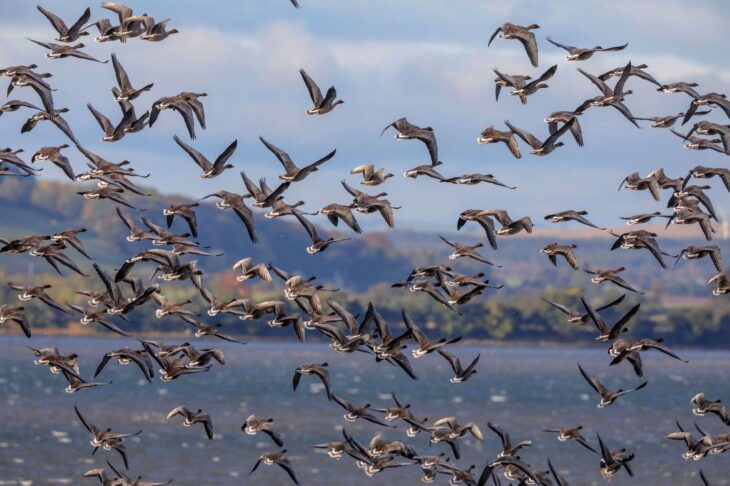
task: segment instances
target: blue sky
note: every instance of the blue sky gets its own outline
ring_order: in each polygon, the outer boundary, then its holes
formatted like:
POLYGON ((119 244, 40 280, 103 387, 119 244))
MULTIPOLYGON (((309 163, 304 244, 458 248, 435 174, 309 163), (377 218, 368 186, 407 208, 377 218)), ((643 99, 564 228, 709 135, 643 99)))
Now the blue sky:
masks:
MULTIPOLYGON (((724 92, 730 81, 730 65, 723 50, 730 4, 720 1, 549 1, 488 2, 480 0, 302 0, 298 11, 286 0, 187 1, 125 2, 139 12, 170 20, 182 32, 161 43, 131 42, 96 44, 87 36, 88 53, 106 59, 115 51, 136 86, 154 82, 154 89, 134 103, 138 112, 144 112, 157 98, 185 91, 208 92, 205 102, 208 125, 191 144, 212 159, 235 138, 240 144, 232 160, 237 168, 213 180, 200 180, 198 167, 171 140, 176 133, 189 143, 179 115, 165 111, 153 128, 114 143, 99 143, 100 131, 84 104, 89 102, 117 122, 119 111, 109 91, 115 83, 112 67, 74 59, 46 60, 43 49, 25 40, 26 36, 50 42, 55 33, 33 4, 22 0, 7 0, 0 7, 0 66, 34 63, 51 72, 57 106, 72 109, 67 117, 82 145, 113 160, 130 159, 139 170, 153 172, 149 181, 162 191, 197 197, 222 189, 242 191, 238 170, 244 169, 250 177, 274 179, 282 167, 257 139, 260 134, 290 153, 296 163, 306 164, 337 147, 337 156, 304 182, 293 186, 289 198, 306 200, 311 211, 328 203, 349 201, 338 181, 344 178, 356 185, 359 178, 349 175, 350 168, 369 161, 398 175, 381 187, 395 205, 404 206, 395 214, 398 227, 430 229, 453 228, 459 211, 469 208, 505 208, 515 217, 530 215, 536 222, 548 213, 566 209, 586 209, 598 224, 619 225, 617 217, 663 209, 645 193, 615 192, 621 179, 633 170, 645 174, 660 166, 675 178, 697 164, 726 166, 724 154, 684 151, 680 140, 666 130, 633 127, 615 109, 593 108, 580 118, 587 145, 579 149, 570 139, 550 156, 513 159, 502 145, 477 146, 475 138, 488 124, 500 127, 505 119, 542 137, 548 132, 542 118, 552 111, 570 109, 599 93, 575 68, 598 74, 631 61, 650 65, 648 69, 660 82, 695 81, 700 92, 724 92), (407 169, 427 162, 427 152, 419 142, 394 142, 392 134, 378 137, 383 126, 401 116, 435 129, 445 176, 476 172, 492 173, 517 191, 488 186, 464 187, 441 184, 429 179, 409 180, 400 175, 407 169), (547 89, 530 98, 527 107, 508 95, 494 101, 493 66, 507 73, 537 75, 555 63, 559 66, 547 89), (497 39, 488 49, 486 43, 494 29, 505 21, 521 24, 539 23, 540 68, 532 69, 519 42, 497 39), (322 118, 304 115, 311 102, 297 70, 302 66, 325 89, 333 83, 346 103, 322 118), (565 44, 586 46, 630 43, 625 51, 600 54, 585 62, 566 62, 563 51, 547 43, 545 35, 565 44)), ((669 115, 687 109, 689 96, 658 93, 651 84, 633 77, 629 84, 635 94, 626 102, 636 116, 669 115)), ((6 144, 32 154, 41 145, 64 144, 64 137, 51 126, 39 126, 31 135, 17 135, 28 111, 2 115, 0 135, 6 144)), ((50 1, 42 4, 71 23, 84 10, 86 2, 50 1)), ((710 193, 718 206, 726 208, 730 198, 717 180, 710 193)), ((115 16, 93 3, 92 19, 115 16)), ((83 170, 84 158, 70 150, 76 171, 83 170)), ((18 90, 10 97, 34 100, 34 93, 18 90)), ((385 226, 376 217, 360 219, 378 229, 385 226)), ((42 177, 58 176, 55 168, 47 168, 42 177)), ((710 118, 728 123, 720 112, 710 118)))

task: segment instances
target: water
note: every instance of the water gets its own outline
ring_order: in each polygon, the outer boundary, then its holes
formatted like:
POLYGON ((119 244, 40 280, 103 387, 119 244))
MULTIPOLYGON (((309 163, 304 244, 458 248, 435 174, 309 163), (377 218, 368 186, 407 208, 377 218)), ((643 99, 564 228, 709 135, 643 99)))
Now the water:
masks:
MULTIPOLYGON (((599 476, 599 459, 575 442, 559 443, 552 434, 541 433, 543 428, 583 425, 586 438, 597 448, 594 432, 599 431, 611 449, 627 448, 635 453, 633 480, 622 472, 613 479, 612 485, 702 485, 697 473, 701 467, 714 485, 730 484, 730 453, 708 457, 699 462, 683 461, 684 444, 662 438, 675 429, 674 420, 679 419, 688 430, 694 421, 714 435, 728 430, 715 416, 693 417, 688 400, 702 390, 708 397, 730 399, 726 370, 730 368, 730 352, 681 351, 681 355, 692 362, 686 365, 651 352, 645 355, 645 374, 650 383, 644 390, 624 397, 607 409, 596 409, 596 397, 577 372, 577 361, 612 389, 639 384, 629 366, 608 368, 608 355, 598 350, 451 346, 463 361, 481 352, 477 375, 464 384, 452 384, 446 362, 436 354, 411 361, 420 379, 411 381, 398 369, 362 353, 339 355, 322 345, 274 343, 239 345, 215 341, 194 340, 196 347, 219 346, 225 353, 227 363, 204 374, 186 376, 173 382, 145 384, 137 368, 110 363, 98 379, 114 381, 110 386, 65 394, 63 378, 33 364, 33 354, 23 346, 58 346, 64 354, 79 353, 82 376, 90 376, 104 353, 130 343, 116 340, 34 337, 31 341, 0 337, 0 386, 3 403, 0 409, 0 484, 96 484, 80 477, 89 468, 105 466, 105 458, 121 466, 116 453, 101 451, 92 457, 87 434, 73 412, 76 403, 90 421, 118 432, 145 431, 127 442, 131 473, 152 481, 174 477, 176 485, 292 484, 281 468, 262 465, 250 478, 248 472, 262 452, 276 449, 265 435, 248 436, 239 429, 248 414, 274 418, 300 482, 305 485, 420 484, 420 469, 414 466, 388 470, 368 479, 347 456, 337 461, 307 446, 340 439, 342 425, 365 446, 376 432, 383 432, 385 440, 404 440, 424 456, 449 450, 445 444, 429 447, 425 434, 408 440, 403 426, 388 430, 366 422, 346 423, 337 404, 328 402, 316 378, 304 377, 296 394, 292 392, 292 374, 297 365, 329 361, 334 392, 357 404, 389 405, 391 391, 410 404, 416 417, 456 416, 461 422, 476 421, 486 435, 483 445, 470 437, 462 439, 462 460, 453 462, 466 468, 475 463, 479 469, 498 452, 498 438, 485 427, 489 420, 508 430, 516 441, 531 439, 535 444, 520 454, 534 468, 546 469, 547 456, 572 486, 606 484, 599 476), (177 405, 210 412, 216 435, 212 442, 205 439, 202 427, 184 428, 178 420, 166 424, 165 415, 177 405)), ((434 484, 448 484, 448 476, 441 476, 434 484)))

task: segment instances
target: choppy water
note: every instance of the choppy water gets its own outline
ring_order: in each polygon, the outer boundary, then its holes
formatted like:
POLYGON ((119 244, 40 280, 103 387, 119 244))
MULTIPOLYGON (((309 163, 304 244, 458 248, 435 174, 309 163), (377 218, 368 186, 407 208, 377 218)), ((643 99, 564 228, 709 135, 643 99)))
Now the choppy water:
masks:
MULTIPOLYGON (((110 364, 98 378, 113 381, 110 386, 65 394, 63 378, 33 364, 33 354, 23 346, 57 345, 64 354, 75 352, 81 356, 82 377, 91 375, 103 353, 130 343, 114 340, 34 337, 32 341, 10 338, 0 338, 0 484, 95 484, 80 477, 85 470, 105 465, 107 457, 119 464, 116 453, 100 451, 92 458, 87 433, 76 418, 72 406, 77 403, 91 421, 119 432, 145 431, 127 442, 131 473, 154 481, 174 477, 177 485, 291 484, 282 469, 263 466, 250 478, 248 472, 261 452, 276 449, 267 436, 247 436, 239 430, 246 416, 273 417, 283 434, 288 454, 302 485, 419 484, 420 468, 391 469, 369 479, 347 458, 336 461, 307 447, 311 444, 339 440, 341 425, 364 444, 377 432, 383 432, 385 440, 402 439, 423 455, 449 450, 445 444, 429 448, 425 434, 408 440, 402 426, 388 431, 364 422, 346 423, 338 406, 329 402, 314 378, 305 377, 295 395, 290 384, 295 366, 328 360, 335 392, 357 404, 389 405, 392 390, 411 405, 415 416, 434 418, 455 415, 463 422, 476 421, 484 431, 486 441, 463 440, 461 466, 482 465, 498 451, 498 440, 485 426, 489 420, 509 430, 514 440, 533 439, 534 445, 520 454, 525 461, 544 470, 548 455, 572 486, 605 484, 598 472, 598 457, 574 443, 560 443, 541 429, 582 424, 591 443, 598 430, 612 449, 624 447, 635 452, 633 480, 623 473, 614 478, 612 485, 702 485, 697 473, 701 467, 715 485, 730 484, 730 452, 692 463, 682 460, 683 444, 663 439, 678 419, 689 429, 694 420, 711 433, 728 432, 716 417, 693 417, 688 401, 697 391, 730 402, 727 372, 730 367, 730 353, 686 351, 681 354, 692 363, 685 365, 657 354, 645 355, 645 370, 650 386, 605 409, 597 409, 595 396, 576 370, 577 361, 613 389, 638 383, 629 367, 607 368, 608 356, 600 351, 569 349, 451 347, 463 360, 481 352, 478 374, 465 384, 451 384, 445 360, 434 354, 412 361, 420 380, 411 381, 397 369, 364 354, 340 355, 321 345, 265 344, 236 345, 217 341, 194 341, 197 347, 217 346, 224 350, 228 364, 204 374, 184 377, 171 383, 144 384, 136 367, 110 364), (201 427, 185 428, 179 423, 165 423, 166 412, 182 404, 211 413, 216 433, 215 441, 206 441, 201 427)), ((448 476, 441 477, 434 484, 448 484, 448 476)))

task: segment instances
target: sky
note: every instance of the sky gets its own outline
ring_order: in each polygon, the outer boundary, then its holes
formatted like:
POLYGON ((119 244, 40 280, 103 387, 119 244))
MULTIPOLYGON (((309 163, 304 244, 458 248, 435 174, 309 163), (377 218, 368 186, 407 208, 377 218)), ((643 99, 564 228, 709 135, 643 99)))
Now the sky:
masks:
MULTIPOLYGON (((567 136, 565 145, 546 157, 533 157, 522 143, 523 159, 514 159, 503 145, 477 145, 476 138, 487 125, 503 129, 505 119, 541 138, 548 136, 544 116, 556 110, 571 110, 599 92, 576 68, 599 74, 628 62, 649 64, 648 71, 661 82, 698 82, 700 92, 724 92, 730 81, 730 62, 725 52, 730 3, 719 0, 574 1, 398 0, 301 0, 302 9, 295 9, 288 0, 126 1, 134 10, 168 22, 182 32, 161 42, 93 43, 93 36, 84 37, 88 53, 105 60, 115 51, 136 87, 154 81, 154 88, 133 103, 141 114, 157 99, 184 91, 203 92, 208 130, 197 129, 198 138, 190 142, 179 114, 164 111, 153 127, 113 143, 100 142, 101 131, 85 105, 89 102, 116 122, 122 117, 109 89, 116 84, 112 66, 75 59, 45 60, 43 49, 24 38, 52 41, 56 33, 30 1, 4 0, 0 5, 0 66, 37 63, 41 72, 53 72, 56 106, 71 109, 66 117, 83 146, 113 161, 130 160, 138 171, 153 174, 147 181, 161 191, 197 198, 221 189, 243 192, 239 171, 274 182, 282 167, 258 140, 260 134, 289 153, 297 164, 304 166, 336 148, 338 154, 319 171, 289 190, 287 200, 304 200, 310 212, 332 202, 347 203, 350 198, 338 182, 343 179, 367 191, 388 193, 387 199, 397 206, 396 223, 399 228, 434 230, 454 228, 459 212, 471 208, 504 208, 516 219, 528 215, 539 225, 546 214, 567 209, 585 210, 600 225, 623 224, 617 217, 666 209, 645 192, 615 191, 623 177, 636 170, 643 175, 662 166, 671 178, 683 175, 694 165, 727 166, 725 154, 684 150, 680 139, 663 129, 636 129, 613 108, 592 108, 580 118, 586 144, 581 149, 567 136), (433 126, 439 146, 442 174, 490 173, 518 190, 513 191, 489 185, 455 186, 424 178, 406 180, 401 173, 428 160, 426 148, 418 141, 396 142, 391 131, 380 137, 382 128, 401 116, 420 126, 433 126), (554 64, 559 67, 548 88, 530 97, 526 106, 504 92, 495 102, 492 69, 535 77, 554 64), (235 138, 239 146, 231 161, 236 167, 213 180, 201 180, 198 167, 171 139, 175 134, 213 160, 235 138), (532 68, 519 42, 497 39, 487 48, 488 38, 497 27, 507 21, 524 25, 538 23, 539 68, 532 68), (311 103, 298 71, 303 67, 324 91, 332 83, 345 103, 323 117, 305 115, 311 103), (546 42, 547 35, 561 43, 586 47, 630 43, 625 51, 600 53, 586 62, 567 62, 564 51, 546 42), (349 169, 368 162, 397 175, 375 189, 364 188, 349 169)), ((636 116, 670 115, 687 109, 690 99, 686 94, 663 94, 647 81, 631 77, 627 87, 635 92, 626 103, 636 116)), ((65 137, 55 127, 39 125, 32 133, 19 136, 19 128, 31 112, 21 111, 0 116, 0 136, 4 145, 25 149, 28 158, 39 146, 66 143, 65 137)), ((89 3, 57 0, 42 4, 71 24, 89 3)), ((718 179, 709 193, 722 213, 730 198, 718 179)), ((386 228, 376 214, 359 218, 365 227, 386 228)), ((92 3, 92 20, 116 16, 92 3)), ((81 172, 86 159, 70 148, 71 163, 81 172)), ((17 90, 10 96, 35 102, 33 91, 17 90)), ((44 178, 61 178, 60 172, 51 166, 41 173, 44 178)), ((717 109, 708 119, 729 123, 717 109)))

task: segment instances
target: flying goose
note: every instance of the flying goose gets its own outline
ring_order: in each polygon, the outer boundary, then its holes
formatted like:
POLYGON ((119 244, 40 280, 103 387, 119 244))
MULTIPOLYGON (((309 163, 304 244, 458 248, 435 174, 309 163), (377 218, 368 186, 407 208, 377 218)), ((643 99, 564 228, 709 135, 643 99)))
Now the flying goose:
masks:
POLYGON ((440 239, 455 250, 449 255, 449 260, 454 260, 463 257, 469 258, 492 266, 501 267, 493 263, 486 259, 477 252, 475 250, 484 246, 481 242, 473 245, 468 245, 457 242, 453 242, 440 235, 438 235, 440 239))
POLYGON ((115 73, 119 88, 115 95, 115 99, 118 101, 131 101, 135 99, 145 92, 150 90, 154 84, 150 83, 139 89, 135 89, 130 82, 127 74, 120 62, 118 60, 115 53, 112 53, 111 57, 115 73))
POLYGON ((134 350, 127 347, 122 348, 106 353, 98 365, 93 376, 95 378, 100 374, 108 362, 112 359, 116 359, 120 365, 126 365, 130 363, 137 365, 142 372, 146 380, 151 383, 154 376, 154 372, 150 358, 145 349, 141 350, 134 350))
POLYGON ((38 286, 22 286, 14 284, 11 280, 6 285, 11 289, 20 292, 17 299, 22 302, 26 302, 35 298, 47 305, 55 309, 66 313, 67 311, 56 302, 51 296, 47 294, 46 290, 53 287, 49 284, 38 286))
POLYGON ((12 306, 4 304, 0 306, 0 324, 10 321, 18 325, 27 338, 31 338, 31 327, 24 313, 24 306, 12 306))
POLYGON ((325 363, 317 364, 303 365, 296 368, 293 377, 293 390, 296 391, 301 378, 304 375, 315 375, 320 378, 325 387, 328 399, 328 400, 332 400, 332 390, 328 371, 327 370, 328 363, 324 362, 325 363))
POLYGON ((108 63, 109 60, 101 61, 79 50, 85 47, 84 43, 79 43, 72 46, 60 44, 41 42, 28 38, 26 39, 47 49, 46 58, 51 59, 59 59, 69 57, 74 57, 86 60, 88 60, 100 63, 108 63))
POLYGON ((125 438, 136 436, 142 433, 142 429, 134 433, 120 434, 112 433, 112 428, 103 429, 88 420, 83 416, 78 407, 74 404, 74 409, 76 414, 83 426, 91 435, 90 443, 94 448, 94 453, 100 446, 107 450, 115 449, 123 459, 126 468, 128 468, 128 464, 126 450, 122 443, 125 438))
POLYGON ((194 107, 190 100, 195 102, 196 107, 202 108, 202 104, 196 99, 200 96, 206 96, 206 93, 196 94, 192 97, 188 97, 185 92, 169 97, 163 97, 154 102, 151 109, 148 123, 151 128, 153 126, 162 110, 171 109, 177 111, 183 119, 191 139, 195 139, 196 137, 194 124, 195 120, 195 115, 197 115, 202 128, 205 129, 204 123, 200 122, 201 116, 198 112, 194 112, 194 107))
POLYGON ((707 139, 691 136, 688 134, 684 135, 670 128, 670 132, 686 141, 682 147, 689 150, 712 150, 721 153, 725 153, 725 149, 718 144, 722 144, 722 139, 707 139))
POLYGON ((215 206, 221 209, 232 209, 244 224, 250 239, 254 243, 258 243, 258 238, 256 234, 253 211, 245 205, 244 199, 250 195, 240 195, 226 191, 220 191, 206 196, 201 199, 215 197, 219 199, 215 206))
POLYGON ((549 86, 544 82, 551 78, 555 73, 557 69, 557 65, 554 65, 536 79, 526 83, 523 81, 502 75, 496 68, 493 70, 497 75, 507 86, 511 86, 515 88, 510 94, 512 96, 518 96, 523 105, 527 103, 528 96, 534 94, 540 89, 546 88, 549 86))
POLYGON ((167 28, 168 18, 159 22, 155 22, 154 18, 145 14, 141 16, 129 18, 127 22, 141 21, 143 24, 145 29, 144 33, 140 35, 140 39, 145 41, 158 42, 163 40, 174 34, 179 33, 179 30, 175 28, 168 30, 167 28))
POLYGON ((362 174, 363 179, 361 182, 362 185, 373 186, 379 185, 385 182, 389 178, 394 176, 390 173, 385 173, 385 169, 381 168, 376 171, 374 168, 373 164, 363 164, 358 166, 357 166, 350 171, 350 174, 362 174))
POLYGON ((698 83, 676 82, 668 84, 663 84, 656 90, 666 93, 674 93, 683 92, 687 94, 693 98, 698 98, 700 95, 694 88, 698 87, 698 83))
POLYGON ((640 308, 641 303, 635 305, 612 326, 608 326, 606 322, 600 317, 586 301, 582 296, 581 301, 587 313, 600 333, 596 340, 603 341, 612 341, 617 339, 622 333, 627 331, 626 327, 630 321, 640 308))
POLYGON ((619 191, 624 188, 631 190, 648 190, 654 199, 657 201, 661 200, 660 188, 655 177, 642 178, 638 172, 633 172, 622 180, 618 189, 619 191))
POLYGON ((516 456, 520 449, 532 446, 532 440, 527 440, 514 444, 512 442, 509 434, 503 429, 491 422, 488 422, 488 428, 494 432, 500 439, 502 449, 498 454, 497 458, 512 457, 516 456))
POLYGON ((652 349, 662 352, 662 353, 684 363, 689 363, 689 361, 684 360, 674 353, 668 348, 662 344, 663 339, 650 339, 646 338, 636 340, 618 339, 613 342, 607 353, 614 357, 609 366, 618 365, 626 359, 632 364, 636 373, 639 377, 643 376, 642 360, 637 356, 640 352, 652 349))
POLYGON ((69 159, 60 151, 70 146, 67 144, 63 144, 56 147, 40 147, 32 157, 31 162, 40 161, 49 161, 61 169, 68 178, 73 181, 76 177, 71 166, 69 159))
POLYGON ((564 145, 564 143, 558 140, 561 136, 573 126, 575 122, 575 118, 572 118, 571 120, 564 124, 554 133, 549 136, 545 141, 541 141, 530 133, 514 126, 507 120, 505 123, 515 135, 516 135, 531 146, 532 150, 531 151, 532 154, 542 156, 550 154, 556 148, 564 145))
POLYGON ((621 388, 614 392, 609 391, 601 382, 594 378, 592 378, 578 363, 578 367, 583 377, 596 392, 602 398, 597 406, 599 408, 603 408, 610 405, 621 396, 644 388, 649 383, 646 381, 634 388, 625 391, 621 388))
POLYGON ((184 406, 178 406, 169 412, 166 417, 166 420, 169 421, 177 415, 181 415, 184 419, 183 426, 188 427, 192 426, 194 424, 199 423, 203 424, 207 436, 209 440, 213 440, 213 426, 211 418, 208 413, 203 413, 201 409, 198 409, 196 413, 188 409, 184 406))
POLYGON ((484 210, 479 213, 480 216, 487 216, 496 218, 501 223, 502 227, 496 231, 496 235, 501 236, 507 236, 516 234, 524 230, 528 233, 532 233, 533 224, 531 219, 528 217, 523 217, 513 221, 505 210, 499 209, 487 209, 489 210, 484 210))
POLYGON ((601 454, 600 469, 601 475, 604 479, 609 480, 618 472, 623 468, 626 470, 629 475, 633 477, 633 473, 628 464, 632 460, 634 459, 634 454, 627 454, 625 450, 612 451, 606 446, 601 437, 597 432, 597 438, 600 446, 601 454))
POLYGON ((259 458, 249 473, 250 476, 258 467, 262 462, 267 465, 271 465, 275 464, 281 467, 289 476, 295 484, 299 484, 293 469, 289 461, 285 456, 287 449, 280 450, 282 451, 264 453, 259 456, 259 458))
POLYGON ((351 240, 351 238, 341 237, 340 238, 330 237, 324 239, 320 237, 315 226, 304 217, 300 212, 295 210, 293 213, 294 215, 306 230, 312 242, 312 244, 306 248, 308 254, 313 255, 321 252, 325 250, 334 243, 351 240))
MULTIPOLYGON (((0 150, 0 166, 3 164, 8 164, 13 166, 22 171, 24 177, 31 176, 44 169, 36 169, 23 162, 17 154, 18 154, 24 151, 23 149, 12 150, 8 148, 0 150)), ((11 173, 14 175, 22 175, 20 174, 11 173)), ((11 174, 9 171, 7 174, 11 174)))
POLYGON ((562 256, 574 270, 579 270, 579 265, 576 257, 572 250, 578 247, 575 244, 561 245, 556 242, 547 245, 539 251, 549 257, 551 263, 555 266, 557 266, 557 256, 562 256))
POLYGON ((227 169, 233 168, 235 166, 226 163, 234 153, 237 147, 237 140, 234 140, 217 158, 213 164, 208 159, 195 149, 181 140, 175 135, 173 139, 194 161, 200 168, 203 172, 200 178, 209 179, 217 177, 227 169))
POLYGON ((726 439, 728 437, 724 436, 718 442, 715 437, 708 435, 702 431, 696 423, 695 428, 702 434, 702 438, 697 440, 691 432, 687 432, 681 425, 679 421, 674 421, 679 431, 667 434, 665 438, 671 440, 683 440, 688 450, 682 454, 683 459, 688 460, 700 460, 704 458, 709 454, 718 454, 723 452, 729 448, 730 444, 726 439))
POLYGON ((414 280, 410 282, 398 283, 391 284, 391 288, 398 288, 409 287, 410 292, 425 292, 436 301, 442 304, 455 312, 456 312, 449 300, 439 288, 439 286, 430 280, 414 280))
POLYGON ((411 123, 404 117, 387 125, 381 132, 381 137, 389 128, 393 127, 398 133, 394 136, 395 140, 408 140, 417 139, 424 143, 428 149, 432 166, 435 167, 442 164, 438 157, 438 148, 434 132, 431 127, 420 127, 411 123))
POLYGON ((494 80, 495 84, 495 100, 498 101, 500 93, 502 88, 507 87, 514 87, 520 85, 524 85, 533 78, 527 75, 510 75, 497 72, 496 68, 492 70, 494 70, 497 76, 494 80))
MULTIPOLYGON (((576 310, 549 300, 541 296, 541 300, 552 306, 568 316, 568 322, 576 324, 585 324, 590 317, 588 312, 580 312, 576 310)), ((599 312, 619 304, 624 300, 626 295, 622 294, 621 296, 608 303, 595 308, 594 312, 599 312)))
POLYGON ((725 425, 730 425, 730 417, 725 407, 720 400, 711 401, 705 398, 704 393, 698 393, 689 401, 693 406, 692 411, 694 415, 703 416, 708 413, 713 414, 720 418, 725 425))
POLYGON ((618 110, 621 114, 635 126, 640 129, 641 128, 635 120, 633 115, 626 105, 622 104, 625 96, 634 93, 630 90, 623 91, 624 86, 631 73, 631 63, 629 62, 624 68, 622 75, 616 83, 613 89, 608 86, 604 81, 593 75, 584 71, 579 68, 578 71, 586 77, 597 87, 601 90, 602 95, 587 100, 576 110, 582 112, 590 106, 602 107, 611 106, 618 110))
POLYGON ((709 256, 713 264, 718 272, 722 272, 722 258, 720 249, 717 245, 700 246, 690 245, 682 250, 677 257, 675 264, 683 257, 686 260, 695 260, 709 256))
POLYGON ((556 433, 558 434, 557 438, 560 442, 564 442, 570 440, 574 440, 587 449, 594 453, 599 454, 594 448, 593 449, 583 435, 581 434, 582 426, 578 426, 573 428, 545 429, 542 432, 556 433))
POLYGON ((546 40, 552 44, 565 50, 569 53, 565 58, 569 61, 581 61, 586 60, 592 57, 594 53, 599 52, 616 51, 620 51, 624 49, 628 46, 628 43, 623 45, 606 48, 602 48, 600 45, 592 48, 580 48, 561 44, 552 40, 550 36, 546 36, 546 40))
POLYGON ((477 144, 488 144, 501 142, 506 145, 514 157, 518 159, 522 157, 518 144, 515 138, 515 134, 512 130, 505 132, 497 130, 491 125, 483 130, 477 140, 477 144))
MULTIPOLYGON (((695 185, 685 185, 679 190, 674 192, 673 197, 680 198, 693 197, 705 207, 712 218, 718 222, 718 218, 710 199, 704 191, 712 187, 708 185, 701 186, 695 185)), ((668 207, 676 207, 673 200, 669 200, 668 207)))
POLYGON ((66 108, 57 110, 53 110, 52 112, 40 111, 28 118, 21 128, 21 133, 26 133, 32 131, 40 121, 50 121, 72 141, 77 145, 78 142, 68 123, 60 114, 70 111, 66 108))
POLYGON ((696 97, 691 101, 690 106, 686 112, 682 124, 686 124, 693 116, 697 114, 697 110, 701 106, 709 105, 718 107, 730 118, 730 101, 727 100, 727 95, 718 93, 712 92, 707 94, 696 97))
POLYGON ((174 204, 163 209, 163 215, 166 216, 166 221, 168 228, 171 227, 175 217, 180 217, 184 219, 188 225, 191 234, 194 238, 198 238, 197 218, 193 208, 198 207, 199 203, 188 203, 186 204, 174 204))
POLYGON ((586 219, 585 216, 589 213, 583 210, 579 211, 571 210, 567 210, 556 213, 546 215, 544 219, 553 223, 557 223, 569 221, 573 221, 598 229, 605 230, 605 228, 598 227, 586 219))
MULTIPOLYGON (((344 188, 355 198, 348 208, 354 209, 359 212, 367 214, 378 211, 390 228, 395 227, 393 209, 400 209, 400 206, 392 206, 388 200, 379 198, 387 196, 387 193, 380 193, 376 195, 369 195, 350 186, 343 180, 341 182, 344 188)), ((347 222, 347 220, 338 215, 339 217, 347 222)), ((328 213, 328 218, 331 220, 328 213)))
POLYGON ((82 14, 72 26, 68 27, 66 23, 56 15, 37 4, 37 8, 49 21, 58 34, 55 40, 68 43, 76 41, 81 37, 88 34, 83 28, 88 21, 91 15, 90 8, 86 8, 82 14))
MULTIPOLYGON (((630 76, 635 76, 650 82, 660 87, 659 92, 662 86, 655 78, 644 70, 649 67, 645 64, 641 64, 639 65, 632 65, 630 72, 630 76)), ((623 74, 624 66, 620 66, 598 76, 599 79, 606 81, 612 77, 619 77, 623 74)))
POLYGON ((260 136, 259 139, 266 147, 270 151, 274 154, 284 167, 285 173, 279 176, 279 179, 288 182, 296 182, 304 180, 310 173, 317 171, 319 166, 331 159, 336 153, 336 149, 309 165, 302 168, 297 167, 287 153, 270 143, 260 136))
POLYGON ((616 234, 611 231, 610 234, 617 238, 611 248, 612 251, 619 248, 626 249, 648 249, 652 255, 663 268, 667 268, 662 255, 672 256, 662 251, 656 239, 657 234, 644 230, 636 230, 620 234, 616 234))
POLYGON ((419 347, 411 351, 414 358, 418 358, 437 350, 448 344, 452 344, 461 340, 460 336, 452 339, 440 338, 436 340, 432 340, 427 337, 404 310, 402 314, 403 321, 407 329, 411 331, 412 335, 419 347))
POLYGON ((368 403, 361 407, 357 407, 348 401, 338 396, 333 394, 333 400, 345 410, 348 412, 343 415, 343 418, 347 421, 352 422, 358 419, 361 419, 385 427, 392 427, 375 416, 370 413, 370 404, 368 403))
MULTIPOLYGON (((651 121, 651 128, 671 128, 675 124, 677 120, 685 116, 685 112, 681 112, 675 115, 660 116, 650 117, 633 117, 634 120, 651 121)), ((701 113, 702 114, 708 114, 709 110, 701 113)))
POLYGON ((337 95, 336 89, 332 86, 329 87, 325 96, 323 97, 319 87, 303 69, 300 69, 300 73, 306 86, 314 106, 313 108, 309 109, 306 113, 310 115, 320 115, 325 114, 333 110, 336 105, 344 103, 343 100, 336 99, 337 95))
POLYGON ((677 224, 689 224, 698 223, 707 241, 711 241, 714 236, 712 236, 715 231, 711 223, 711 215, 705 213, 699 209, 681 209, 676 211, 668 220, 667 226, 672 223, 677 224))
MULTIPOLYGON (((725 154, 730 154, 730 127, 709 121, 701 121, 694 124, 686 136, 689 137, 695 133, 702 135, 719 135, 724 148, 725 154)), ((703 112, 702 115, 710 112, 703 112)), ((710 174, 713 175, 721 175, 719 174, 710 174)), ((700 112, 695 113, 700 114, 700 112)))
POLYGON ((101 141, 110 142, 118 141, 125 136, 127 132, 126 129, 130 124, 132 119, 133 113, 129 111, 125 113, 119 123, 115 127, 108 118, 97 110, 89 103, 87 103, 87 107, 94 117, 104 133, 104 136, 100 138, 101 141))
POLYGON ((42 110, 40 108, 28 102, 20 100, 11 100, 0 106, 0 116, 4 113, 14 112, 18 110, 23 107, 33 109, 38 111, 42 110))
POLYGON ((273 427, 273 418, 265 419, 259 419, 254 416, 256 415, 249 415, 245 421, 241 428, 247 435, 256 435, 258 432, 262 432, 269 436, 278 447, 283 447, 283 440, 281 436, 273 427))
POLYGON ((517 186, 509 186, 496 179, 494 175, 490 174, 484 174, 475 173, 471 174, 466 174, 459 176, 449 178, 442 181, 444 182, 467 185, 477 185, 483 182, 507 188, 508 189, 517 189, 517 186))
POLYGON ((466 381, 478 371, 475 368, 480 358, 480 354, 477 355, 466 368, 463 367, 459 358, 448 352, 447 350, 441 348, 436 350, 440 355, 446 359, 455 375, 450 380, 451 383, 461 383, 466 381))
POLYGON ((567 123, 573 120, 573 124, 569 128, 569 130, 573 136, 578 146, 582 147, 584 144, 583 136, 581 126, 577 118, 577 117, 583 113, 584 108, 579 108, 574 111, 559 111, 553 112, 547 116, 544 120, 548 125, 549 132, 551 135, 557 132, 558 128, 558 123, 567 123))
POLYGON ((235 273, 236 269, 241 273, 235 279, 240 282, 255 278, 259 278, 266 282, 270 283, 272 282, 272 278, 266 263, 252 264, 252 258, 248 257, 238 261, 233 265, 232 269, 235 273))
POLYGON ((240 174, 243 182, 249 194, 256 201, 251 204, 255 207, 264 208, 269 207, 274 208, 277 203, 281 203, 283 198, 282 194, 290 186, 291 182, 282 182, 276 189, 272 190, 266 182, 265 178, 261 178, 258 185, 254 183, 251 179, 247 177, 244 171, 241 171, 240 174))
POLYGON ((626 217, 620 217, 620 219, 626 220, 626 225, 631 225, 642 224, 650 222, 653 218, 672 218, 672 215, 664 215, 658 211, 651 213, 644 213, 630 216, 626 217))
POLYGON ((212 336, 225 341, 232 342, 245 345, 245 343, 219 331, 223 324, 219 323, 212 326, 206 325, 186 315, 181 315, 180 317, 191 325, 196 328, 195 337, 212 336))
POLYGON ((494 39, 499 33, 499 38, 508 39, 517 39, 522 43, 533 67, 538 67, 538 47, 534 33, 530 32, 531 30, 538 29, 539 25, 535 24, 531 24, 527 26, 522 26, 509 23, 505 23, 496 29, 489 39, 488 47, 494 39))
POLYGON ((192 300, 188 299, 177 303, 171 301, 159 293, 152 294, 152 299, 157 303, 158 307, 155 311, 155 317, 160 319, 169 315, 187 315, 192 317, 199 316, 192 311, 183 308, 183 307, 192 303, 192 300))

